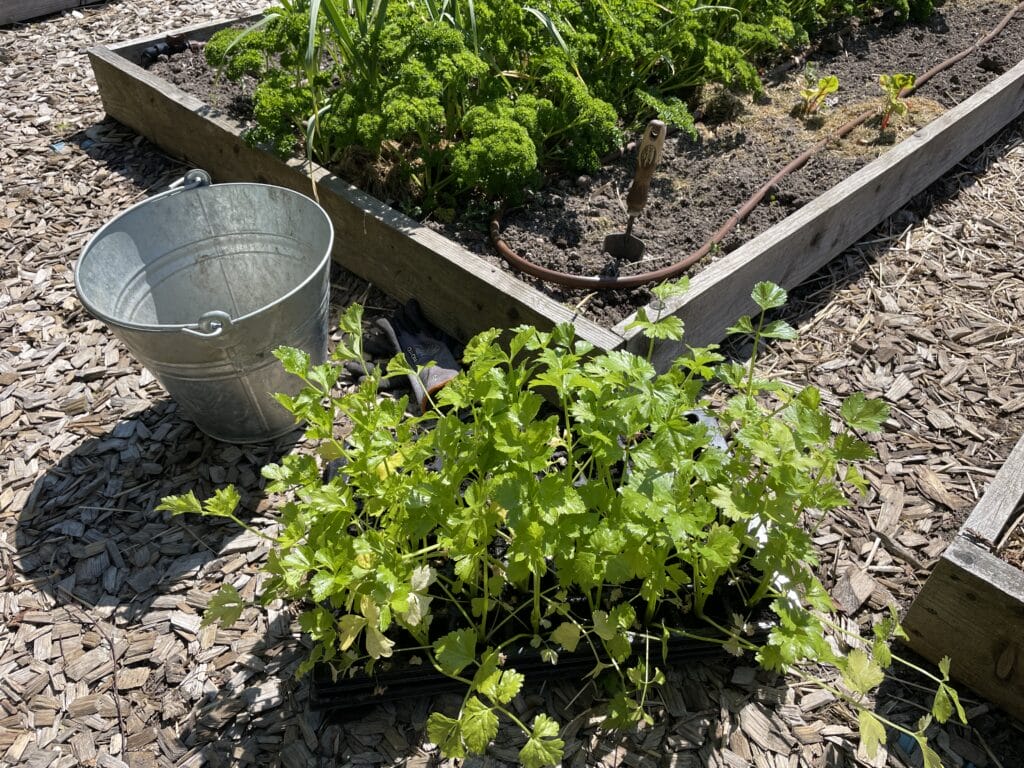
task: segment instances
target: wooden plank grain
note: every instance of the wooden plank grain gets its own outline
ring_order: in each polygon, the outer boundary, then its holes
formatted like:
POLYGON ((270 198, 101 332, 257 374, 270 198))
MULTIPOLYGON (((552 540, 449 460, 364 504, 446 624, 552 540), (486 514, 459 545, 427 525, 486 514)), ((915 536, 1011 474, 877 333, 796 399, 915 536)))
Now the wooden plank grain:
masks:
POLYGON ((961 530, 964 534, 993 545, 999 540, 1011 518, 1024 499, 1024 436, 1022 436, 986 490, 961 530))
POLYGON ((61 11, 100 3, 105 0, 1 0, 0 5, 0 26, 35 18, 61 11))
POLYGON ((948 655, 951 660, 951 674, 954 679, 967 685, 1016 717, 1024 720, 1024 573, 959 535, 948 548, 910 609, 903 623, 912 649, 934 663, 948 655))
MULTIPOLYGON (((668 302, 662 312, 671 312, 685 320, 687 345, 697 346, 720 341, 726 329, 741 315, 757 311, 749 295, 754 284, 767 279, 788 288, 794 287, 889 216, 1024 111, 1024 60, 1013 68, 775 226, 711 264, 692 278, 689 292, 668 302)), ((679 343, 663 343, 655 354, 655 364, 662 369, 681 351, 679 343)), ((631 316, 612 329, 625 336, 628 348, 639 349, 644 343, 638 331, 626 332, 631 316)), ((655 308, 647 307, 648 314, 656 314, 655 308)))
POLYGON ((208 105, 155 76, 120 55, 122 50, 134 56, 163 36, 132 41, 116 48, 96 47, 88 51, 105 110, 111 116, 170 153, 210 172, 218 182, 261 182, 285 187, 310 195, 315 181, 318 201, 330 215, 335 227, 335 261, 400 300, 417 297, 431 321, 462 340, 488 327, 508 327, 527 322, 545 328, 560 322, 573 322, 579 336, 605 350, 622 345, 621 336, 581 316, 532 287, 317 166, 310 168, 299 160, 284 161, 243 141, 238 125, 208 105))

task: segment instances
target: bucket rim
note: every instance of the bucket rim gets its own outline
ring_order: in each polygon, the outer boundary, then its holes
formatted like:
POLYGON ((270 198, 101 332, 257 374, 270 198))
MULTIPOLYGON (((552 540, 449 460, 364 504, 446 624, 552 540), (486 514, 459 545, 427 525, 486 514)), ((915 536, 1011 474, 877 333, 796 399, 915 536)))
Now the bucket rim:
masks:
POLYGON ((335 235, 333 222, 323 207, 314 199, 293 189, 277 185, 257 182, 225 182, 192 187, 184 187, 169 189, 133 204, 108 221, 89 238, 73 267, 75 292, 80 302, 91 315, 109 325, 128 330, 158 333, 178 333, 194 327, 196 323, 166 324, 138 323, 117 319, 98 309, 87 297, 80 280, 81 266, 93 245, 101 239, 113 225, 136 210, 152 203, 181 194, 227 187, 258 187, 282 191, 293 197, 300 198, 314 207, 327 225, 327 239, 326 246, 314 269, 296 286, 267 304, 238 317, 231 317, 231 324, 236 325, 263 313, 275 306, 288 300, 303 290, 318 277, 332 256, 335 235))

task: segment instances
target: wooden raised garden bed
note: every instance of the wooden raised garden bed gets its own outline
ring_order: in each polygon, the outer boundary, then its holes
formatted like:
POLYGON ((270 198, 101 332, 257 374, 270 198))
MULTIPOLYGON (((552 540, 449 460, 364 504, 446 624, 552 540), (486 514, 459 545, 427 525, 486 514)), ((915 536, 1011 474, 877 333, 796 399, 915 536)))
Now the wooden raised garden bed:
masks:
POLYGON ((955 538, 945 552, 911 607, 904 623, 912 649, 934 662, 948 655, 951 659, 951 675, 1020 719, 1024 719, 1024 572, 996 556, 998 545, 1007 529, 1016 522, 1024 506, 1024 441, 1022 437, 955 538))
MULTIPOLYGON (((163 34, 88 50, 106 112, 170 153, 210 172, 216 181, 261 181, 310 193, 310 174, 317 183, 319 200, 335 221, 337 262, 401 301, 415 296, 435 323, 461 339, 485 328, 529 322, 543 327, 568 319, 576 324, 579 335, 603 349, 644 344, 636 331, 625 331, 632 317, 607 328, 582 317, 513 276, 316 166, 309 172, 299 160, 286 163, 245 143, 235 122, 139 66, 143 50, 166 39, 163 34)), ((690 292, 667 307, 685 321, 688 345, 718 342, 738 316, 756 311, 748 295, 755 282, 768 279, 789 288, 797 285, 933 182, 1024 110, 1024 65, 1023 61, 975 94, 772 228, 708 266, 692 279, 690 292)), ((176 30, 194 40, 205 40, 216 30, 239 21, 234 20, 176 30)), ((656 354, 656 363, 664 365, 679 353, 678 345, 664 344, 656 354)))
POLYGON ((105 0, 1 0, 0 5, 0 26, 35 18, 69 9, 98 4, 105 0))

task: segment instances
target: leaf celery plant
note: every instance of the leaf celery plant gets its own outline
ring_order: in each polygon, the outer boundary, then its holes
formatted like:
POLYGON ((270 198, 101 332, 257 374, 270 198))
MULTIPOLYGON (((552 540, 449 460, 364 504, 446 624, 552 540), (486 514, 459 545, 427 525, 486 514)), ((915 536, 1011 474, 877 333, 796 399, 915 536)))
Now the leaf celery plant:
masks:
MULTIPOLYGON (((529 647, 553 664, 565 653, 586 653, 612 684, 605 725, 626 728, 651 719, 649 701, 664 676, 664 646, 673 636, 707 640, 738 654, 751 651, 764 668, 811 677, 858 708, 866 749, 876 749, 888 726, 909 733, 925 747, 923 720, 914 731, 871 713, 866 700, 894 659, 887 643, 899 630, 894 618, 880 623, 869 651, 854 637, 855 649, 843 656, 829 642, 831 600, 812 570, 818 561, 805 524, 807 513, 848 505, 847 490, 867 487, 856 466, 873 454, 860 434, 880 429, 887 407, 856 393, 843 401, 834 426, 818 390, 760 377, 756 367, 758 345, 765 339, 794 337, 786 321, 765 318, 787 298, 779 286, 760 282, 751 294, 761 314, 740 319, 731 331, 752 336, 755 350, 746 364, 727 361, 714 346, 690 349, 659 375, 646 357, 623 350, 597 351, 565 324, 545 332, 529 326, 480 333, 465 347, 465 370, 435 396, 429 414, 409 415, 406 401, 378 397, 378 378, 411 373, 401 355, 346 392, 337 389, 343 363, 362 363, 361 307, 352 305, 340 320, 345 336, 327 364, 314 366, 299 349, 281 348, 277 353, 285 368, 306 381, 302 393, 277 399, 305 424, 322 460, 342 460, 343 471, 325 483, 315 455, 295 454, 264 468, 268 492, 285 494, 261 600, 284 599, 302 608, 299 624, 313 644, 299 674, 326 663, 341 677, 418 656, 466 687, 458 715, 430 714, 427 735, 449 758, 484 752, 505 718, 526 736, 518 758, 526 768, 557 764, 564 750, 558 722, 546 712, 525 723, 510 705, 527 681, 516 669, 517 648, 529 647), (842 673, 839 687, 810 676, 808 662, 833 664, 842 673), (767 621, 767 637, 751 636, 750 624, 767 621), (694 414, 715 414, 717 430, 694 414), (719 604, 730 593, 736 597, 726 613, 719 604)), ((203 504, 192 494, 165 498, 158 509, 237 517, 238 494, 230 487, 203 504)), ((651 339, 681 340, 684 329, 679 318, 640 313, 634 324, 651 339)), ((211 604, 203 621, 236 621, 244 603, 227 585, 211 604)), ((963 713, 945 667, 933 710, 939 719, 963 713)), ((684 281, 655 289, 661 301, 686 288, 684 281)))

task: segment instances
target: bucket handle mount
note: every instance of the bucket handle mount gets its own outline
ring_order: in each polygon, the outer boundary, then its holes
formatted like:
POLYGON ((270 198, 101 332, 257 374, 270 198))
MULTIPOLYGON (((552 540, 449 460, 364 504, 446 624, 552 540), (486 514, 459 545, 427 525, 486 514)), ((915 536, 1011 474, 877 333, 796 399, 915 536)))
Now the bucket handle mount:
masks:
POLYGON ((226 311, 212 310, 201 315, 196 324, 191 326, 182 326, 181 331, 203 339, 213 339, 230 329, 233 323, 231 316, 226 311))
POLYGON ((211 185, 212 181, 210 174, 202 169, 195 168, 190 170, 181 178, 171 183, 165 191, 169 192, 183 190, 188 190, 211 185))

